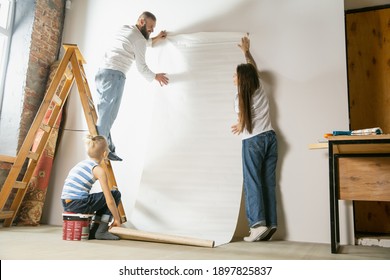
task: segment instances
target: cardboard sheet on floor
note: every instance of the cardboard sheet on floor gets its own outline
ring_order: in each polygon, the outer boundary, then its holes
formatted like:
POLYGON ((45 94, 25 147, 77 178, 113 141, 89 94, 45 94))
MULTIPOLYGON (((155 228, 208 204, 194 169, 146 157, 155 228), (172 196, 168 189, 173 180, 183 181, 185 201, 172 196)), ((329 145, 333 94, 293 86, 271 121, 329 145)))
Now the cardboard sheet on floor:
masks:
POLYGON ((236 89, 233 83, 233 77, 237 64, 245 62, 244 56, 237 45, 245 33, 217 32, 170 35, 162 47, 155 50, 157 64, 154 69, 162 69, 169 75, 170 85, 158 89, 154 96, 153 113, 149 141, 147 145, 144 167, 134 209, 129 221, 135 229, 142 231, 213 241, 215 246, 229 243, 233 236, 236 227, 240 206, 242 190, 241 137, 231 134, 231 125, 237 121, 237 116, 234 110, 234 96, 236 89))
POLYGON ((214 240, 206 240, 195 238, 181 236, 177 236, 165 234, 149 232, 127 228, 121 227, 114 227, 110 229, 110 232, 118 236, 122 239, 134 240, 143 241, 163 243, 173 244, 194 246, 203 247, 207 247, 211 248, 214 247, 214 240))

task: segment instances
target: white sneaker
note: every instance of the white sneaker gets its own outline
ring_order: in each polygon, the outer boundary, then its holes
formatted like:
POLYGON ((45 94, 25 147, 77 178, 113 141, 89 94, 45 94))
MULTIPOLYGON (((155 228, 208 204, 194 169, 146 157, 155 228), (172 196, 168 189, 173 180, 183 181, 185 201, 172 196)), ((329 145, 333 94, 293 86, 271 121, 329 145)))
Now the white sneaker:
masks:
POLYGON ((244 241, 249 242, 253 242, 261 239, 266 232, 267 232, 268 228, 265 226, 261 226, 254 228, 250 228, 250 234, 248 237, 244 237, 244 241))
POLYGON ((273 227, 268 228, 266 232, 262 235, 261 240, 262 241, 266 241, 271 240, 272 237, 275 232, 276 232, 277 228, 276 226, 271 226, 273 227))

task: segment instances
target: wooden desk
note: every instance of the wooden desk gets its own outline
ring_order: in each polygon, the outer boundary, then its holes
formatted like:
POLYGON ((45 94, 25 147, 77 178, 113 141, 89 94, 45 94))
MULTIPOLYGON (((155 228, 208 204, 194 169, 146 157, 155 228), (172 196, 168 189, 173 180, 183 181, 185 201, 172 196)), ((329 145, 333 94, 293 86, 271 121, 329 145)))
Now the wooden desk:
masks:
POLYGON ((375 135, 371 136, 333 136, 328 138, 329 164, 330 206, 331 246, 331 253, 337 253, 339 246, 340 239, 339 226, 339 209, 338 200, 386 201, 390 201, 390 135, 375 135))

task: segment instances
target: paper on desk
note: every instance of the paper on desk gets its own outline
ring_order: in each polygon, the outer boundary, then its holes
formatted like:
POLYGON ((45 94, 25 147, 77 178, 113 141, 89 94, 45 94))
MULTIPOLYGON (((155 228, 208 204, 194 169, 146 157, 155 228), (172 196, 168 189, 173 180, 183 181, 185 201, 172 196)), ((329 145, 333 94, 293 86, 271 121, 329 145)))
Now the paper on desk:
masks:
POLYGON ((373 128, 368 128, 364 129, 356 130, 351 131, 351 135, 376 135, 383 134, 383 132, 381 128, 377 127, 373 128))
POLYGON ((383 132, 381 128, 377 127, 373 128, 369 128, 356 130, 348 131, 333 131, 333 136, 348 135, 376 135, 383 134, 383 132))

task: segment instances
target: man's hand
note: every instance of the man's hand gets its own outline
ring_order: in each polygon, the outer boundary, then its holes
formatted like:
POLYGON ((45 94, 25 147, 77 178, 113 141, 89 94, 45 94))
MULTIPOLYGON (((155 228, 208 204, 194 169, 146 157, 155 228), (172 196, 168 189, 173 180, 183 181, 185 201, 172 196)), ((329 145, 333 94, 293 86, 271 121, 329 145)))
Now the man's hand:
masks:
POLYGON ((167 85, 169 81, 168 77, 166 77, 166 73, 157 73, 155 77, 155 79, 159 82, 160 86, 162 86, 167 85))
POLYGON ((164 29, 163 31, 159 31, 161 32, 155 37, 162 39, 165 39, 167 37, 167 33, 164 29))
POLYGON ((152 45, 153 45, 164 39, 166 39, 167 35, 167 33, 164 29, 164 31, 162 31, 156 36, 152 38, 152 45))

